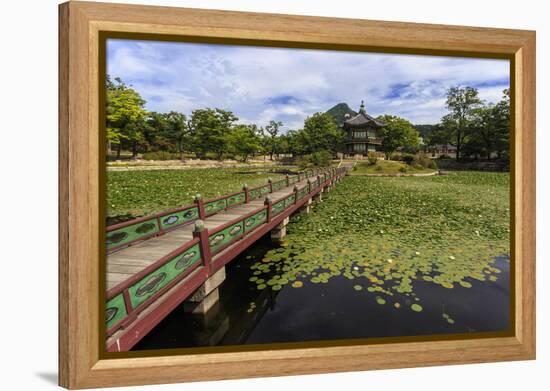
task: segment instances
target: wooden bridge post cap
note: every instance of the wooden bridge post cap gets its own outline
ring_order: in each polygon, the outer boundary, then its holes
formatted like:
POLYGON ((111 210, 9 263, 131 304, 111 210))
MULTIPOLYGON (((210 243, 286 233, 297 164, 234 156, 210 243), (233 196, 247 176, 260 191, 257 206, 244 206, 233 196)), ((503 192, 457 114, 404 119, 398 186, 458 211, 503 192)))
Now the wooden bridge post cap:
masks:
POLYGON ((266 196, 264 202, 264 204, 268 204, 272 202, 271 198, 270 196, 266 196))
POLYGON ((297 192, 298 191, 298 187, 296 184, 293 189, 294 192, 297 192))
POLYGON ((194 226, 194 231, 196 232, 200 232, 204 230, 205 228, 204 221, 199 219, 200 220, 196 220, 194 226))
POLYGON ((248 184, 244 183, 246 184, 243 184, 243 189, 248 189, 249 188, 248 184))
POLYGON ((272 183, 272 179, 270 176, 268 179, 269 184, 271 181, 272 183))
POLYGON ((195 200, 200 200, 202 197, 200 193, 196 193, 194 197, 195 200))

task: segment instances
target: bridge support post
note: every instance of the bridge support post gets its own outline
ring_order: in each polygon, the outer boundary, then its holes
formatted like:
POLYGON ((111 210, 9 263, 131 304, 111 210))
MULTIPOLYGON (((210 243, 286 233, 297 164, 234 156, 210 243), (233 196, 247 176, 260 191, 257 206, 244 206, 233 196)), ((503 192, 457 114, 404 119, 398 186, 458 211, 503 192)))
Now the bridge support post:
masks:
POLYGON ((184 311, 189 313, 203 315, 209 312, 219 301, 219 292, 218 288, 225 279, 226 275, 224 266, 222 268, 212 275, 188 298, 184 304, 184 311))
POLYGON ((307 202, 300 208, 300 212, 305 212, 307 214, 311 213, 310 212, 312 202, 313 202, 311 198, 309 198, 307 202))
POLYGON ((322 191, 319 191, 318 193, 313 196, 313 200, 317 202, 322 202, 322 191))
POLYGON ((282 222, 272 229, 271 233, 271 237, 272 241, 277 242, 281 242, 282 240, 286 235, 286 226, 288 225, 289 221, 289 217, 286 217, 282 222))

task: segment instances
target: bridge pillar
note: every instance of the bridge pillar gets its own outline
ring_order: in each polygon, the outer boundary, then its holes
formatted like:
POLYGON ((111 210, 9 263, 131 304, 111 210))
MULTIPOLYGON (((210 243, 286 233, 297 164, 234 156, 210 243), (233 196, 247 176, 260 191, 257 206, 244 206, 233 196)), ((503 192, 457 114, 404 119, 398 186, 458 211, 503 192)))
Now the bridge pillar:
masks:
POLYGON ((303 212, 307 214, 310 213, 311 206, 312 202, 313 202, 311 198, 302 206, 299 210, 300 214, 301 213, 303 212))
POLYGON ((194 314, 205 314, 215 306, 219 301, 219 293, 218 288, 225 279, 226 276, 225 271, 225 267, 223 267, 212 275, 188 298, 184 304, 184 311, 194 314))
POLYGON ((288 225, 289 221, 289 217, 286 217, 282 222, 272 229, 271 233, 271 237, 272 241, 276 242, 280 242, 286 235, 286 226, 288 225))
POLYGON ((322 202, 322 191, 319 192, 315 195, 313 196, 313 200, 317 202, 322 202))

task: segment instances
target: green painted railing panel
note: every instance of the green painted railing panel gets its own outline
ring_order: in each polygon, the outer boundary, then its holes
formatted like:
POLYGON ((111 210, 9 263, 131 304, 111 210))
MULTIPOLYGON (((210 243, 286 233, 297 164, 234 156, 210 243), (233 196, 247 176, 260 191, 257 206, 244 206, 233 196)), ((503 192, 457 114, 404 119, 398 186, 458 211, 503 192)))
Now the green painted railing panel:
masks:
POLYGON ((286 179, 284 179, 279 181, 273 182, 272 181, 272 185, 273 191, 276 191, 281 189, 287 186, 286 179))
POLYGON ((259 188, 254 189, 250 190, 250 191, 249 195, 251 199, 255 199, 260 198, 264 195, 270 193, 270 189, 269 185, 266 185, 259 188))
POLYGON ((285 206, 285 201, 284 199, 272 205, 272 215, 274 216, 278 214, 284 210, 285 206))
POLYGON ((291 195, 285 199, 285 209, 291 205, 293 205, 295 202, 295 195, 291 195))
POLYGON ((238 222, 216 233, 209 235, 209 242, 212 255, 218 251, 223 247, 237 239, 244 233, 244 229, 243 221, 238 222))
POLYGON ((304 198, 307 194, 309 190, 307 186, 306 186, 303 188, 298 190, 298 199, 300 199, 304 198))
POLYGON ((253 229, 259 225, 267 221, 267 210, 262 210, 262 211, 252 216, 248 217, 245 221, 245 232, 251 231, 253 229))
POLYGON ((208 202, 204 205, 206 215, 210 215, 218 212, 221 210, 225 209, 227 206, 227 199, 220 199, 220 200, 208 202))
POLYGON ((199 217, 199 212, 198 207, 191 207, 191 208, 184 210, 165 215, 160 217, 160 220, 162 229, 168 229, 176 227, 194 220, 199 217))
POLYGON ((129 288, 129 292, 132 306, 134 309, 144 302, 161 289, 167 285, 201 259, 200 248, 198 243, 193 246, 181 254, 176 256, 129 288))
POLYGON ((122 292, 111 299, 106 303, 106 325, 107 329, 109 329, 123 319, 128 315, 125 307, 124 298, 122 292))
POLYGON ((226 200, 226 202, 228 207, 231 206, 241 204, 245 202, 245 193, 243 192, 229 197, 226 200))
POLYGON ((159 232, 158 222, 155 216, 153 218, 111 231, 106 233, 106 246, 107 250, 150 236, 159 232))

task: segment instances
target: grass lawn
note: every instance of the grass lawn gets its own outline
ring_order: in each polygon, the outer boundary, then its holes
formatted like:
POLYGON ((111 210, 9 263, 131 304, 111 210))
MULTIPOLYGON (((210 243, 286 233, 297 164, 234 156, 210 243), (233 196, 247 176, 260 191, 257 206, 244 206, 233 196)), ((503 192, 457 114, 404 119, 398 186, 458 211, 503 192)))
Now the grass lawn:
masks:
POLYGON ((206 199, 239 191, 244 183, 252 187, 267 183, 268 178, 275 180, 284 177, 283 173, 288 167, 270 167, 220 168, 211 168, 176 170, 111 171, 107 172, 107 213, 109 220, 109 224, 127 219, 165 210, 192 203, 194 195, 199 193, 206 199))
POLYGON ((404 167, 407 171, 405 173, 409 174, 418 173, 430 173, 436 170, 425 168, 420 168, 412 167, 404 163, 398 161, 384 160, 378 160, 375 165, 370 165, 366 162, 361 162, 356 165, 354 170, 349 174, 354 175, 377 174, 404 174, 399 170, 404 167))
POLYGON ((279 289, 287 283, 298 289, 305 280, 314 283, 326 283, 332 278, 341 276, 355 281, 355 290, 374 295, 378 303, 392 305, 397 309, 404 305, 417 312, 422 311, 422 298, 415 293, 415 280, 425 284, 436 284, 448 289, 467 289, 476 284, 490 284, 498 279, 501 271, 494 266, 495 256, 509 256, 510 230, 509 173, 460 172, 447 175, 424 177, 346 177, 321 203, 314 206, 312 213, 297 215, 291 219, 283 246, 267 253, 263 260, 251 266, 259 289, 266 285, 279 289))

